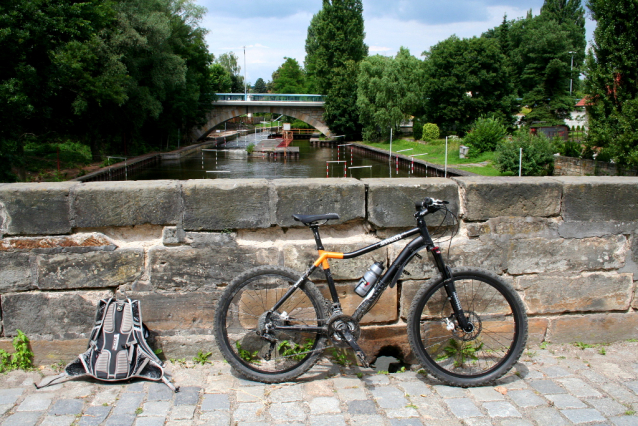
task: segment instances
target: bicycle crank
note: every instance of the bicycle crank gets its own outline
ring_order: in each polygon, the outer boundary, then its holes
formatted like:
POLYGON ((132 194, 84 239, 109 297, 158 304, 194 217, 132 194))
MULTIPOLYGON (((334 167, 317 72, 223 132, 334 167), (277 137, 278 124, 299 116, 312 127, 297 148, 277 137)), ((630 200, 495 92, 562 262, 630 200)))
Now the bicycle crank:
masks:
POLYGON ((370 367, 365 354, 357 342, 360 336, 361 331, 357 320, 350 316, 342 314, 336 314, 331 317, 328 322, 328 329, 329 335, 334 345, 338 347, 351 347, 354 351, 360 363, 365 367, 370 367))

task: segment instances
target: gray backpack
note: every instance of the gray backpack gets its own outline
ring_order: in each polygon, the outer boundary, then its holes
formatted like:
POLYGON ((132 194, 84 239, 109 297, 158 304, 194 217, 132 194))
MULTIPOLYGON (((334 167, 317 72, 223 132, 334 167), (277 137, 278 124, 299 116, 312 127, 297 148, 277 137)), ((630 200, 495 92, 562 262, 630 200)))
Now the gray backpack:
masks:
POLYGON ((109 381, 118 381, 138 377, 156 381, 161 381, 174 391, 178 391, 165 375, 163 364, 147 344, 148 331, 142 321, 139 301, 130 299, 122 300, 110 299, 99 300, 96 316, 87 351, 65 367, 64 372, 56 376, 44 379, 36 388, 50 385, 61 379, 88 375, 100 380, 109 381))

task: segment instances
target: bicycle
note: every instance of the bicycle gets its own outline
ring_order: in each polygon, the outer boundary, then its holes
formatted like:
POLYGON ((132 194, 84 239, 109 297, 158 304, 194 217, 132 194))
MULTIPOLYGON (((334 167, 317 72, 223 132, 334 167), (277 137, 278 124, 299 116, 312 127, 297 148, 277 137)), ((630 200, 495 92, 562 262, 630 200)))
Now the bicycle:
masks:
POLYGON ((411 303, 407 319, 408 337, 412 350, 425 369, 436 378, 447 384, 466 387, 484 385, 502 377, 517 362, 526 344, 528 328, 525 309, 519 296, 509 284, 493 273, 475 268, 451 268, 446 265, 440 249, 433 241, 425 220, 426 216, 441 210, 448 214, 447 202, 427 198, 415 204, 417 227, 349 253, 331 252, 324 250, 318 227, 340 217, 334 213, 314 215, 293 215, 294 219, 301 222, 312 230, 319 256, 303 275, 284 267, 264 265, 245 272, 230 283, 220 299, 215 318, 215 337, 221 353, 233 368, 247 378, 267 383, 274 383, 291 380, 306 372, 316 363, 328 340, 335 346, 352 348, 362 366, 369 366, 366 355, 357 343, 361 333, 359 321, 374 305, 388 286, 393 287, 405 271, 405 267, 414 259, 424 259, 418 252, 424 249, 430 253, 439 275, 429 280, 419 289, 411 303), (351 316, 343 313, 327 259, 350 259, 414 236, 385 271, 382 264, 375 263, 354 289, 363 299, 351 316), (319 267, 323 268, 331 300, 325 299, 309 277, 319 267))

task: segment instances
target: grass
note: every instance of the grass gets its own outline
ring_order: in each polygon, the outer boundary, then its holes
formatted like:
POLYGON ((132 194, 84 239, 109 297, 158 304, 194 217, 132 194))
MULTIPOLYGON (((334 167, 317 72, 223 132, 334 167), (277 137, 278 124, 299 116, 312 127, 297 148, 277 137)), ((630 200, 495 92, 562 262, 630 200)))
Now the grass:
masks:
MULTIPOLYGON (((491 152, 483 153, 476 158, 468 159, 463 159, 459 158, 459 148, 462 143, 460 139, 448 140, 448 166, 478 174, 488 176, 499 176, 502 174, 493 166, 495 153, 491 152), (476 166, 473 164, 487 162, 485 166, 476 166), (472 166, 464 166, 465 163, 472 166)), ((400 153, 407 156, 417 154, 427 153, 427 155, 419 156, 415 158, 439 165, 444 166, 445 162, 445 139, 440 139, 428 142, 418 142, 411 140, 403 139, 393 140, 392 147, 392 151, 395 152, 407 149, 413 150, 400 153)), ((372 147, 389 151, 390 146, 388 142, 364 142, 364 144, 372 147)))

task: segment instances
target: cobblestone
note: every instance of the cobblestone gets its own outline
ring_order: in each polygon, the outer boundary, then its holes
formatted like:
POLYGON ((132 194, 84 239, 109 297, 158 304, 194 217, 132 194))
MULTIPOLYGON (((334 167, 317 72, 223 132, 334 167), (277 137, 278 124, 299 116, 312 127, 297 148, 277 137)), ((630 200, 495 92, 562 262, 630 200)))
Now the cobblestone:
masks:
MULTIPOLYGON (((182 385, 181 392, 173 393, 161 383, 138 380, 127 383, 106 383, 95 380, 76 380, 37 391, 32 382, 38 379, 33 373, 14 371, 0 376, 0 425, 150 426, 159 425, 182 426, 206 425, 219 426, 540 426, 598 425, 638 426, 638 343, 622 342, 606 346, 606 356, 595 350, 581 350, 571 345, 550 345, 549 350, 532 347, 523 357, 515 369, 493 385, 466 389, 447 386, 426 375, 417 374, 418 366, 404 373, 377 374, 371 369, 336 366, 326 359, 299 380, 281 384, 265 384, 241 379, 224 363, 217 361, 205 366, 167 365, 177 385, 182 385)), ((54 374, 45 369, 43 374, 54 374)))

